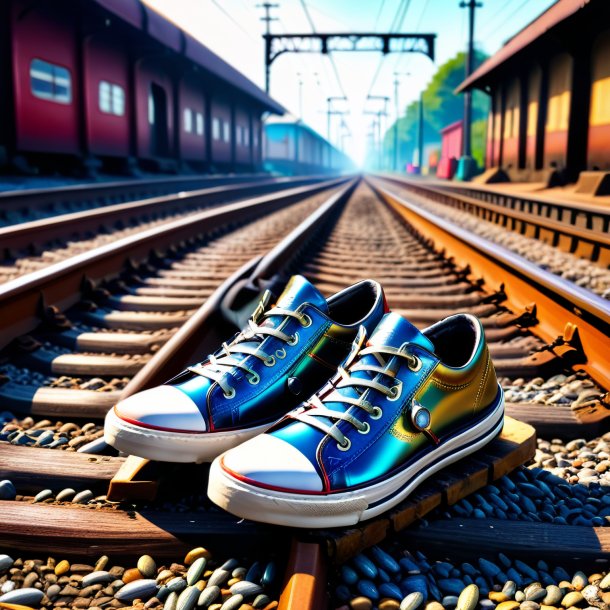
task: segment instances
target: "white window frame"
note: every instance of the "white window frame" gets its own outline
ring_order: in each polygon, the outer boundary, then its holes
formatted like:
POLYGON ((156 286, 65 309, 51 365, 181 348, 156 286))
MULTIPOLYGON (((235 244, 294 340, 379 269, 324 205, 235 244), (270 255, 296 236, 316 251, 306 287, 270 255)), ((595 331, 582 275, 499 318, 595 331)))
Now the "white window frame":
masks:
POLYGON ((35 58, 31 60, 29 72, 30 76, 30 90, 33 96, 44 100, 67 105, 71 104, 72 100, 71 73, 68 68, 48 62, 39 58, 35 58), (50 90, 46 91, 40 88, 36 88, 36 82, 41 83, 48 83, 50 90))
POLYGON ((102 80, 99 82, 98 93, 98 106, 100 111, 106 114, 110 114, 116 116, 123 116, 125 113, 125 96, 123 87, 117 84, 102 80))
POLYGON ((193 133, 193 117, 194 111, 190 108, 184 108, 183 113, 183 126, 184 132, 189 133, 189 134, 193 133))
POLYGON ((214 117, 212 121, 212 130, 213 140, 218 141, 221 139, 222 127, 222 119, 218 118, 219 117, 214 117))

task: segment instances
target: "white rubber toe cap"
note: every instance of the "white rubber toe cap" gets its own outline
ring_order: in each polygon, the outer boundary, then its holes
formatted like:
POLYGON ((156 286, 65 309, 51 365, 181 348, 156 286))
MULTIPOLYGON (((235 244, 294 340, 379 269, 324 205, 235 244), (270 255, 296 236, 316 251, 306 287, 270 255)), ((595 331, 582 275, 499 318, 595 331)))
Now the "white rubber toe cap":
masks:
POLYGON ((185 432, 206 432, 206 423, 196 404, 183 392, 173 386, 163 385, 137 393, 115 405, 115 412, 118 417, 132 424, 166 431, 185 432))
POLYGON ((253 482, 280 488, 298 491, 323 491, 322 482, 314 466, 305 455, 287 442, 269 434, 262 434, 223 454, 222 459, 223 467, 253 482))

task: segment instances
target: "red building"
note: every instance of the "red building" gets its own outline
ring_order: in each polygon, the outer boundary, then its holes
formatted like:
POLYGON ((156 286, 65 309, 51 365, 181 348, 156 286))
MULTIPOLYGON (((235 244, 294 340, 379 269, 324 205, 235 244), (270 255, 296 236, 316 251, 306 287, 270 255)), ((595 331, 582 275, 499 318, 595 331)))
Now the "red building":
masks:
POLYGON ((440 130, 442 140, 440 157, 436 173, 438 178, 452 179, 457 168, 457 163, 462 153, 463 127, 462 121, 457 121, 440 130))
POLYGON ((583 170, 610 170, 610 3, 606 0, 558 0, 555 4, 517 34, 461 84, 458 91, 478 88, 491 95, 491 110, 489 118, 486 162, 487 168, 501 168, 510 179, 517 181, 544 181, 552 184, 576 180, 583 170))

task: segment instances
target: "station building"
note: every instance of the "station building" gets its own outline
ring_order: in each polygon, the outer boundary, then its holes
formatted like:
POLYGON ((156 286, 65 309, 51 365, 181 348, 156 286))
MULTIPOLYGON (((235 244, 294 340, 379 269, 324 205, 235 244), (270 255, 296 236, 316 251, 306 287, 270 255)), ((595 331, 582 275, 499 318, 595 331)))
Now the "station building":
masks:
POLYGON ((488 125, 486 155, 487 179, 542 182, 552 185, 583 180, 599 186, 604 172, 610 172, 610 2, 606 0, 558 0, 555 4, 505 43, 499 51, 485 62, 457 88, 457 93, 476 88, 485 91, 492 98, 488 125))

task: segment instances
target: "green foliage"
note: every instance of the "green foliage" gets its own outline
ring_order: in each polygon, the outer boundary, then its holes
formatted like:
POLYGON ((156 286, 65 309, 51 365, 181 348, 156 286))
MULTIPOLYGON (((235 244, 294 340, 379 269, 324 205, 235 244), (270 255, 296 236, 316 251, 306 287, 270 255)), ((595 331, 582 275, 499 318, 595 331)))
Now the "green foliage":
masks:
MULTIPOLYGON (((461 52, 440 66, 423 93, 424 119, 424 146, 441 142, 439 130, 450 124, 463 118, 464 99, 462 94, 455 95, 454 91, 464 79, 465 61, 465 53, 461 52)), ((420 101, 414 101, 407 106, 404 114, 396 123, 398 127, 398 149, 399 169, 414 159, 414 152, 418 146, 419 114, 420 101)), ((483 166, 485 143, 485 132, 486 120, 489 108, 489 99, 487 95, 476 90, 473 95, 473 155, 479 164, 483 166)), ((394 134, 395 124, 392 124, 384 136, 384 147, 387 159, 393 159, 394 151, 394 134)), ((488 57, 480 52, 476 52, 475 65, 478 65, 488 57)))
POLYGON ((472 123, 471 142, 472 155, 479 167, 483 168, 485 164, 486 136, 487 128, 487 119, 480 119, 472 123))

